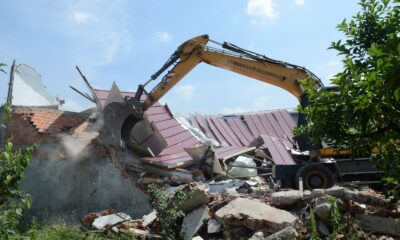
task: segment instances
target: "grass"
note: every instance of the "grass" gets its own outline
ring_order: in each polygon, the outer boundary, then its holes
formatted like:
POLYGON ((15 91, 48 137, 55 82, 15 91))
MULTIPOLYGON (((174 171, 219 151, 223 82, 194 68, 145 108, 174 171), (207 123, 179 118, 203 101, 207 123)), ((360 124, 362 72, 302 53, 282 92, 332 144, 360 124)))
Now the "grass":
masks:
POLYGON ((62 240, 66 239, 71 240, 104 240, 108 239, 123 240, 133 240, 137 239, 133 236, 123 235, 118 236, 114 235, 112 236, 108 236, 102 233, 98 233, 89 231, 78 227, 74 227, 68 226, 64 223, 60 223, 52 225, 38 225, 34 223, 29 230, 22 234, 18 234, 10 238, 15 239, 40 240, 62 240))

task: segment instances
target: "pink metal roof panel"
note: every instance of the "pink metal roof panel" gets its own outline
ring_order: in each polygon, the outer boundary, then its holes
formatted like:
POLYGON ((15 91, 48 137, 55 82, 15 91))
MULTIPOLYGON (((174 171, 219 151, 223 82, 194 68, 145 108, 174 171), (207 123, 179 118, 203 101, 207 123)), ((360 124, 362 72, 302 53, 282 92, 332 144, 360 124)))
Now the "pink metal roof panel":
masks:
POLYGON ((266 135, 261 135, 262 139, 263 139, 264 143, 263 147, 268 149, 275 164, 282 165, 294 165, 295 163, 293 159, 284 145, 277 139, 273 137, 266 135))
POLYGON ((211 121, 221 134, 226 140, 228 144, 232 146, 232 145, 236 145, 234 139, 235 136, 231 135, 224 127, 218 119, 218 118, 213 117, 209 119, 211 120, 211 121))
POLYGON ((206 117, 206 125, 207 123, 211 131, 216 138, 215 138, 219 143, 224 144, 228 144, 228 142, 223 136, 218 129, 211 120, 211 118, 210 117, 206 117))
POLYGON ((237 138, 242 146, 246 146, 250 144, 250 142, 243 133, 242 131, 237 125, 234 120, 236 119, 226 119, 227 123, 232 130, 237 136, 237 138))
MULTIPOLYGON (((238 119, 240 118, 236 118, 231 121, 238 127, 240 131, 249 143, 250 142, 254 140, 254 138, 249 130, 242 120, 238 119)), ((232 123, 231 127, 233 125, 232 123)), ((229 120, 231 120, 230 118, 229 120)))

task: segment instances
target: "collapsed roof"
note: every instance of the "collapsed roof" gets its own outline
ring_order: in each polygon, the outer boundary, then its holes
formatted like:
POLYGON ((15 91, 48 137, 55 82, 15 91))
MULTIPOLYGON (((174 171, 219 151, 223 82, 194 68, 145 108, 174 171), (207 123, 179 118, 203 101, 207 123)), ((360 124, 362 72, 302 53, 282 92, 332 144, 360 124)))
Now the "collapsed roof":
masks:
MULTIPOLYGON (((148 141, 149 136, 143 136, 143 142, 147 141, 146 145, 151 151, 150 155, 143 155, 139 158, 145 163, 168 169, 193 165, 201 159, 208 149, 211 149, 223 167, 225 160, 254 150, 256 147, 264 150, 268 156, 277 165, 289 165, 296 164, 289 151, 294 148, 293 137, 293 129, 296 123, 287 110, 283 109, 270 111, 240 114, 235 114, 227 116, 221 115, 210 115, 192 114, 186 119, 173 116, 167 105, 156 103, 145 112, 145 118, 150 122, 154 132, 158 133, 160 139, 148 141)), ((56 98, 50 95, 40 81, 40 75, 27 65, 21 64, 13 67, 9 93, 10 98, 14 107, 14 114, 19 115, 37 131, 41 138, 62 133, 79 137, 79 134, 100 130, 89 127, 95 123, 89 113, 95 114, 95 110, 78 113, 65 112, 57 110, 56 98), (39 99, 42 101, 26 101, 26 97, 17 94, 22 89, 18 86, 24 86, 25 91, 32 93, 29 98, 39 99)), ((134 97, 134 92, 121 92, 114 83, 112 90, 93 89, 82 74, 92 96, 82 94, 95 103, 99 112, 108 103, 121 100, 125 97, 134 97)), ((26 138, 22 144, 30 144, 29 139, 34 140, 39 138, 26 138)), ((97 139, 98 134, 94 134, 92 140, 97 139)), ((97 114, 96 118, 101 118, 103 114, 97 114)), ((14 135, 20 134, 14 131, 14 135)))

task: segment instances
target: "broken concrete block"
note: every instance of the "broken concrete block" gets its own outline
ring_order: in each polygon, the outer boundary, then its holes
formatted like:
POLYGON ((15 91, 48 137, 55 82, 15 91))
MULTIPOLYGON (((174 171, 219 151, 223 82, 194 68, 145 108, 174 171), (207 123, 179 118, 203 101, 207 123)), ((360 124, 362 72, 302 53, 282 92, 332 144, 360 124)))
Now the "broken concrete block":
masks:
POLYGON ((271 203, 274 205, 288 205, 293 204, 301 200, 303 195, 302 194, 300 191, 296 190, 288 190, 290 191, 275 192, 271 194, 271 203))
POLYGON ((313 189, 311 192, 311 196, 312 198, 316 198, 321 197, 325 195, 325 189, 313 189))
POLYGON ((222 226, 217 220, 213 219, 209 219, 207 227, 207 233, 213 234, 211 233, 217 233, 221 231, 222 226))
POLYGON ((298 234, 295 228, 289 226, 271 235, 264 239, 267 240, 295 240, 298 236, 298 234))
POLYGON ((309 190, 304 190, 303 193, 303 199, 307 199, 311 198, 311 191, 309 190))
POLYGON ((240 226, 244 226, 250 229, 255 230, 261 230, 275 232, 285 227, 290 226, 294 226, 297 224, 298 218, 289 212, 272 207, 258 200, 247 199, 243 198, 237 198, 229 203, 225 206, 218 210, 215 214, 218 221, 222 223, 227 225, 240 226))
POLYGON ((357 191, 353 191, 345 188, 344 193, 344 198, 349 201, 350 200, 361 203, 363 203, 374 206, 385 207, 389 207, 390 203, 389 200, 385 200, 383 196, 376 196, 366 193, 368 192, 357 191))
POLYGON ((241 187, 239 186, 243 185, 244 181, 237 179, 232 179, 234 180, 229 180, 212 183, 209 183, 209 193, 217 193, 221 194, 224 193, 225 189, 230 188, 237 187, 241 187))
POLYGON ((271 235, 267 233, 263 232, 258 232, 254 233, 252 237, 248 240, 286 240, 286 239, 290 240, 294 240, 299 235, 293 227, 287 227, 271 235))
POLYGON ((143 217, 143 224, 142 222, 143 227, 146 227, 152 223, 157 219, 157 212, 158 211, 154 210, 152 212, 144 216, 143 217))
POLYGON ((388 234, 390 235, 399 237, 400 235, 400 219, 387 218, 383 217, 369 215, 363 214, 356 214, 356 220, 357 222, 361 227, 364 231, 379 233, 388 234))
POLYGON ((196 208, 197 208, 202 205, 209 203, 210 199, 210 198, 207 193, 208 189, 208 186, 204 184, 196 183, 192 183, 188 185, 186 185, 183 189, 183 190, 188 192, 188 197, 183 203, 181 206, 181 210, 185 212, 189 212, 196 208))
POLYGON ((193 237, 192 240, 202 240, 204 239, 200 236, 195 236, 197 237, 193 237))
POLYGON ((252 177, 257 176, 257 173, 256 164, 252 158, 242 156, 238 156, 233 163, 233 167, 228 171, 229 176, 234 177, 241 178, 252 177))
POLYGON ((340 198, 343 198, 345 194, 345 188, 343 187, 337 186, 333 186, 333 187, 326 189, 325 192, 326 194, 332 196, 340 198))
POLYGON ((96 229, 103 230, 107 229, 107 227, 126 221, 131 220, 131 217, 127 214, 120 212, 118 213, 117 213, 100 217, 94 220, 93 224, 91 225, 96 229))
POLYGON ((236 188, 227 188, 226 190, 225 188, 224 195, 228 197, 228 199, 232 200, 236 198, 240 197, 240 194, 237 190, 236 192, 236 188))
POLYGON ((181 236, 186 237, 184 238, 190 239, 199 231, 204 224, 204 220, 205 221, 210 217, 209 214, 209 208, 205 206, 198 208, 186 215, 183 221, 181 231, 181 236))

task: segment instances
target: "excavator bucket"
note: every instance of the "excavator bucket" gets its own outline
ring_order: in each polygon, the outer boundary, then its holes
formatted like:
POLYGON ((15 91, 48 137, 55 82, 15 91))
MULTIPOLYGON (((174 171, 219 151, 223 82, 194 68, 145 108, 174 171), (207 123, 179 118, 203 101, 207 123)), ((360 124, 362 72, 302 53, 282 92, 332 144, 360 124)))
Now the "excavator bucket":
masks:
POLYGON ((139 103, 134 104, 136 100, 131 99, 128 101, 124 100, 116 84, 114 83, 103 110, 103 116, 105 124, 109 132, 110 138, 107 142, 112 142, 113 144, 123 146, 142 156, 157 156, 167 145, 163 137, 153 123, 149 121, 143 112, 136 107, 139 103))

